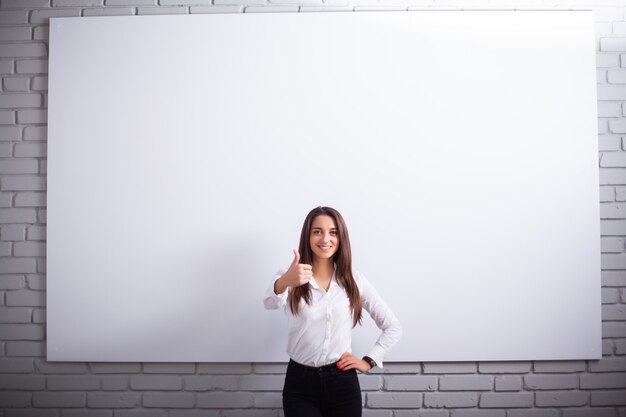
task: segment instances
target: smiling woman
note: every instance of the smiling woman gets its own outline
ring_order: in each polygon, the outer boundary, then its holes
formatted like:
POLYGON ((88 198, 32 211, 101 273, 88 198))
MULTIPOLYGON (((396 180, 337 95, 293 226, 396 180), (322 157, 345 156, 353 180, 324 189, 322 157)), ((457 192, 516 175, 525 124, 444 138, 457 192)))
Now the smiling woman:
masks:
POLYGON ((288 312, 289 324, 287 353, 290 357, 283 392, 283 403, 285 416, 361 416, 362 411, 360 387, 356 371, 366 372, 377 365, 382 367, 382 360, 387 351, 398 342, 402 334, 402 329, 397 318, 368 281, 352 270, 352 257, 348 232, 344 219, 338 211, 329 207, 317 207, 309 212, 302 228, 298 252, 294 249, 294 259, 289 268, 278 271, 267 290, 264 302, 266 309, 277 309, 282 307, 288 312), (362 307, 367 310, 382 333, 368 355, 361 359, 351 354, 351 329, 362 323, 362 307))

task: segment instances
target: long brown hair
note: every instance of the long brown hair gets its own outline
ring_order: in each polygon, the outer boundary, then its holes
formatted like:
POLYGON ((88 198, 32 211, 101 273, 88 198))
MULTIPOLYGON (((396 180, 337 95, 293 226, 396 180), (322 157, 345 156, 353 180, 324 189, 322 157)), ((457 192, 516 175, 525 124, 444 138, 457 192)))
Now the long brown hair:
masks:
MULTIPOLYGON (((333 260, 336 265, 335 277, 339 286, 345 290, 350 301, 350 308, 352 312, 353 320, 353 328, 358 324, 362 324, 362 306, 359 289, 354 279, 352 271, 352 262, 350 242, 347 227, 343 218, 338 211, 330 207, 324 207, 320 206, 315 208, 309 212, 304 221, 299 242, 300 263, 309 264, 313 264, 313 254, 310 245, 310 239, 312 223, 317 216, 322 215, 330 216, 335 221, 339 236, 339 247, 337 252, 333 256, 333 260)), ((292 314, 297 315, 299 312, 299 304, 301 299, 304 298, 305 302, 310 305, 312 301, 311 285, 308 283, 298 287, 292 288, 288 297, 288 301, 292 314)))

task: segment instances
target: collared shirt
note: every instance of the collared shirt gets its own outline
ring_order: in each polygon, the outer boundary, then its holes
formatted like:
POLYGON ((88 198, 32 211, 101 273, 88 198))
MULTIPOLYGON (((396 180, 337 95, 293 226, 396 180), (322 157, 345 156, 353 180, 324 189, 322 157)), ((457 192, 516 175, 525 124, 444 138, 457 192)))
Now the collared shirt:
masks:
MULTIPOLYGON (((288 333, 287 354, 295 361, 305 365, 317 367, 333 363, 339 359, 344 352, 351 352, 351 334, 353 319, 351 312, 349 299, 344 289, 339 286, 333 273, 328 291, 318 285, 313 276, 309 281, 312 293, 312 302, 310 306, 301 298, 299 314, 294 317, 287 303, 290 287, 278 296, 274 292, 274 283, 288 270, 284 268, 279 270, 273 278, 263 301, 266 309, 276 309, 283 308, 288 317, 288 333)), ((388 350, 398 342, 402 334, 402 328, 397 318, 368 280, 356 272, 354 278, 359 290, 363 307, 370 315, 382 333, 367 355, 375 361, 378 367, 383 368, 383 359, 388 350)))

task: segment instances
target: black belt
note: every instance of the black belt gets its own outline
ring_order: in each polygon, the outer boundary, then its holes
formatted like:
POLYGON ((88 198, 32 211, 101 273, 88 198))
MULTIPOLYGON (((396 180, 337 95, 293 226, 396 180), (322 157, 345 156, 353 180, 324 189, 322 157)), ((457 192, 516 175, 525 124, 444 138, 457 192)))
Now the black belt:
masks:
POLYGON ((318 367, 314 367, 306 365, 301 364, 297 362, 292 359, 290 359, 289 364, 290 364, 296 367, 307 370, 320 372, 331 369, 332 368, 336 368, 339 361, 334 362, 330 364, 318 367))

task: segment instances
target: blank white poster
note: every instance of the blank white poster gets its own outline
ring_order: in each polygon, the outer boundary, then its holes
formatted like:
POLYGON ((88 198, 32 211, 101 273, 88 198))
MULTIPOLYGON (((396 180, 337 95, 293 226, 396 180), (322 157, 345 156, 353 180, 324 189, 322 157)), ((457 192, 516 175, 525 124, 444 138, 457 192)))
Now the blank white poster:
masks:
MULTIPOLYGON (((334 207, 344 215, 351 235, 354 268, 369 279, 402 322, 404 337, 389 353, 385 361, 457 361, 589 359, 601 358, 600 247, 594 37, 592 12, 540 11, 404 12, 310 13, 54 18, 50 19, 48 159, 47 347, 49 360, 70 361, 262 362, 286 361, 286 316, 281 310, 265 310, 261 299, 278 267, 289 266, 305 215, 318 204, 334 207)), ((353 353, 363 356, 374 344, 380 332, 366 313, 365 325, 353 331, 353 353)))

